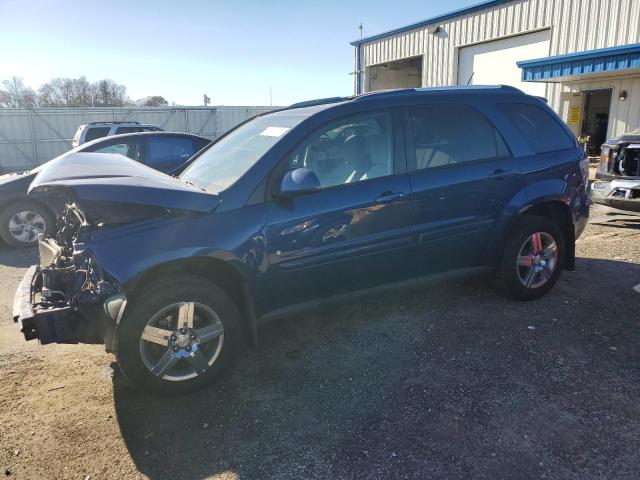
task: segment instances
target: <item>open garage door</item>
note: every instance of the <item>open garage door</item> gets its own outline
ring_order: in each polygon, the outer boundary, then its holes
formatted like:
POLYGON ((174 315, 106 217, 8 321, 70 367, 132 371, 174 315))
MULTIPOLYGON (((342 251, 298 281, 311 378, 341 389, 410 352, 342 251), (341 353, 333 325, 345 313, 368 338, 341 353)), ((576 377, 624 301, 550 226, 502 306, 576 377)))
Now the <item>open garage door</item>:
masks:
POLYGON ((396 61, 387 62, 383 64, 373 65, 367 68, 368 87, 367 91, 400 88, 407 88, 422 87, 423 56, 419 56, 396 61))
POLYGON ((489 85, 502 84, 514 86, 531 95, 545 96, 546 83, 526 82, 521 82, 521 70, 516 66, 517 61, 548 57, 550 49, 550 30, 545 30, 528 34, 520 35, 460 48, 458 60, 458 85, 477 84, 485 84, 489 85))

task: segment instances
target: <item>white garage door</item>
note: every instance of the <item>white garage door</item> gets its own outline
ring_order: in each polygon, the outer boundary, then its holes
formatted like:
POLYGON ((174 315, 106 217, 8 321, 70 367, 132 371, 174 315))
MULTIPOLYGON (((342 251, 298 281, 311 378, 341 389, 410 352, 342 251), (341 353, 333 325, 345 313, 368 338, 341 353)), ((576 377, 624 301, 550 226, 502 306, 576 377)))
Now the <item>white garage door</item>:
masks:
POLYGON ((471 84, 479 84, 492 85, 499 84, 512 85, 532 95, 545 96, 545 83, 521 82, 521 70, 516 66, 517 61, 540 58, 549 56, 550 46, 550 30, 521 35, 461 48, 459 52, 458 65, 458 84, 462 85, 471 84))

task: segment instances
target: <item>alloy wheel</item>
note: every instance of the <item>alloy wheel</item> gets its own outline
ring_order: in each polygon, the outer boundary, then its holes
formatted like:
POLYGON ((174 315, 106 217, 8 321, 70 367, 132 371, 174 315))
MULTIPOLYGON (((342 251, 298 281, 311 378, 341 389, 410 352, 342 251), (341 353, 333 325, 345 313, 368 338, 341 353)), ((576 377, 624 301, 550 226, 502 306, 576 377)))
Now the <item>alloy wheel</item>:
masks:
POLYGON ((551 279, 557 267, 558 255, 558 250, 557 243, 551 235, 545 232, 536 232, 529 236, 525 241, 521 247, 517 259, 517 268, 519 280, 524 287, 531 289, 535 289, 543 286, 551 279))
POLYGON ((17 241, 21 243, 34 243, 37 239, 39 234, 43 234, 46 229, 46 222, 42 216, 36 212, 28 210, 20 211, 11 216, 9 223, 9 231, 12 237, 17 241))
POLYGON ((143 330, 140 340, 140 352, 143 363, 152 374, 161 379, 173 381, 184 381, 205 373, 219 357, 224 341, 224 328, 222 322, 216 312, 206 305, 196 302, 182 302, 172 304, 157 312, 149 321, 143 330))

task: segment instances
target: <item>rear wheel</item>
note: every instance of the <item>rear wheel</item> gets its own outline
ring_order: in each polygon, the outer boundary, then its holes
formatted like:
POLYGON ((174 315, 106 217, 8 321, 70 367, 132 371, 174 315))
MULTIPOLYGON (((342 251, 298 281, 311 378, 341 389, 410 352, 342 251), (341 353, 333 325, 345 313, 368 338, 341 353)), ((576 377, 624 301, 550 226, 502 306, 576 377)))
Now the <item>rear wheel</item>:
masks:
POLYGON ((120 367, 127 378, 138 387, 159 394, 180 394, 200 388, 214 380, 229 365, 241 346, 240 314, 231 297, 221 288, 204 278, 186 275, 182 275, 174 278, 152 283, 136 294, 126 309, 117 331, 116 353, 120 367))
POLYGON ((565 253, 565 241, 561 230, 557 224, 548 218, 530 215, 518 219, 511 230, 503 251, 496 275, 497 284, 505 290, 510 295, 521 300, 530 300, 539 298, 548 292, 556 283, 560 275, 565 253))
POLYGON ((30 247, 36 244, 40 234, 47 234, 54 226, 55 220, 52 214, 45 208, 35 203, 27 201, 12 203, 0 213, 0 237, 8 244, 13 247, 20 248, 30 247))

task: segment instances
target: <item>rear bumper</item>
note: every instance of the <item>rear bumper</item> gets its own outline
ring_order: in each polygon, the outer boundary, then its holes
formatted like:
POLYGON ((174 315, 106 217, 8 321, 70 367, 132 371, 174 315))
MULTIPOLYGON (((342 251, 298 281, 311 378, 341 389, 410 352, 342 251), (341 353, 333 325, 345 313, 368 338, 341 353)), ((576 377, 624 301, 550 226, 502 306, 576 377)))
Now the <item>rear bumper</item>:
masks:
POLYGON ((588 220, 591 203, 590 196, 588 192, 584 192, 580 198, 579 206, 577 214, 574 215, 574 238, 577 240, 581 235, 588 224, 588 220))

